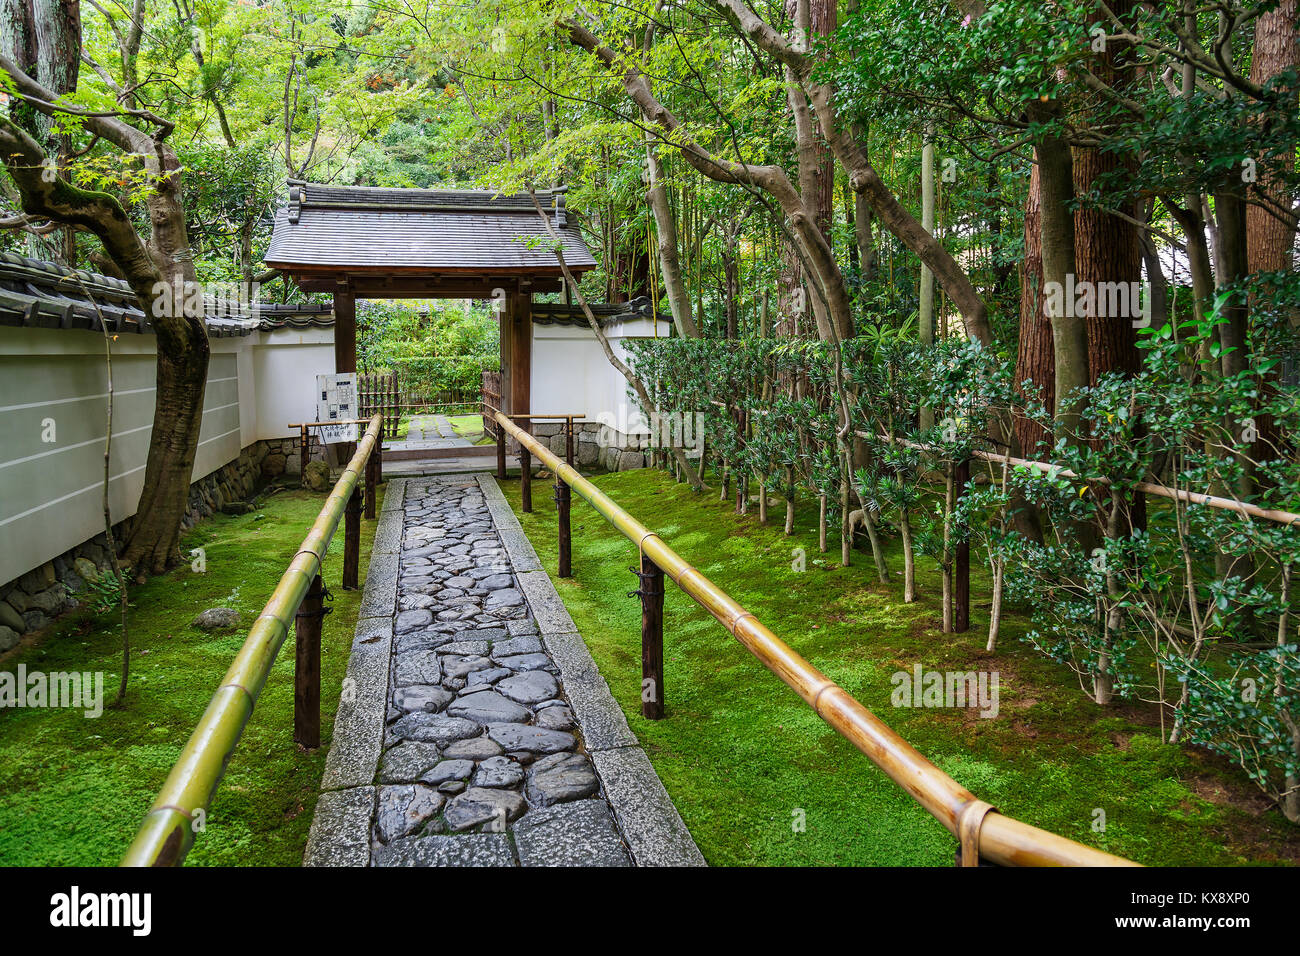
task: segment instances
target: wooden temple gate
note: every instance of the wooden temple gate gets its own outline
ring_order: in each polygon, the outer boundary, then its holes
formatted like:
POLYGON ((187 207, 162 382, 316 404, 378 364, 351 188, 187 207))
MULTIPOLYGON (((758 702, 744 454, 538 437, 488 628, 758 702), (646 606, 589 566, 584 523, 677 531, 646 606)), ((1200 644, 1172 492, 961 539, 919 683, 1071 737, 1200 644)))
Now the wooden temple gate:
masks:
MULTIPOLYGON (((491 301, 500 319, 501 372, 498 391, 502 410, 516 414, 531 411, 532 341, 532 295, 563 290, 563 272, 549 245, 524 241, 546 232, 530 194, 499 195, 486 191, 432 190, 337 186, 290 180, 289 203, 277 213, 272 239, 265 260, 268 266, 293 277, 303 291, 329 293, 334 299, 335 372, 357 372, 356 299, 463 298, 491 301)), ((563 243, 565 259, 576 277, 595 267, 595 260, 565 216, 564 188, 537 192, 537 199, 563 243)))

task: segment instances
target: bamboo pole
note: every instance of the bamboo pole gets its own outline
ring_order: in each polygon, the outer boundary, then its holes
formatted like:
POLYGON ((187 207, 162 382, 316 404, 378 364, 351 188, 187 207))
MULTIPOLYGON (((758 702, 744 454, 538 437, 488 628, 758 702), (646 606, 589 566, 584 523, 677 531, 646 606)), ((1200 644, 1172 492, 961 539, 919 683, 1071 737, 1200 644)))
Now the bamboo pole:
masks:
POLYGON ((383 416, 374 416, 348 466, 332 490, 316 520, 256 621, 168 776, 120 864, 124 866, 173 866, 181 864, 193 843, 194 814, 208 807, 299 607, 320 570, 327 549, 360 477, 360 472, 377 441, 383 416))
MULTIPOLYGON (((1167 498, 1224 510, 1233 510, 1242 515, 1289 525, 1300 525, 1300 514, 1276 509, 1268 509, 1234 499, 1171 488, 1163 485, 1140 481, 1133 484, 1135 490, 1167 498)), ((1026 467, 1061 477, 1104 485, 1111 484, 1108 477, 1084 477, 1071 470, 1057 467, 1050 463, 977 450, 972 450, 971 455, 986 461, 1026 467)), ((903 439, 895 439, 899 443, 921 451, 934 452, 940 450, 933 446, 903 439)), ((869 432, 856 431, 858 437, 869 439, 873 437, 869 432)), ((873 436, 881 440, 888 440, 883 436, 873 436)))
POLYGON ((928 760, 886 724, 777 637, 755 617, 699 571, 688 564, 656 534, 650 531, 591 483, 499 412, 497 421, 526 449, 538 457, 628 539, 638 544, 639 550, 727 629, 729 633, 813 708, 822 719, 857 747, 954 835, 970 843, 963 858, 970 860, 970 854, 1003 865, 1132 866, 1133 862, 1074 842, 996 812, 928 760))

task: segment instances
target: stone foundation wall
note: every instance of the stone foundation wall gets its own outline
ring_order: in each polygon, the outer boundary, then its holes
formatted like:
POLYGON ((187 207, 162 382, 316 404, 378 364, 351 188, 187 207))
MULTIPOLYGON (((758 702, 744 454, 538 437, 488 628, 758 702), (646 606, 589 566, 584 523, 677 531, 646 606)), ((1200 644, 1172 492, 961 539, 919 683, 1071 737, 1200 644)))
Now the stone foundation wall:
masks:
MULTIPOLYGON (((59 615, 78 606, 76 594, 84 589, 88 580, 95 578, 111 567, 106 534, 102 533, 0 587, 0 653, 16 645, 22 635, 44 629, 59 615)), ((291 476, 300 474, 299 437, 283 439, 261 440, 242 450, 239 457, 191 485, 187 510, 182 520, 182 530, 188 530, 205 518, 245 500, 267 479, 286 474, 291 476)), ((114 537, 119 546, 128 533, 130 518, 114 526, 114 537)), ((324 459, 324 447, 312 436, 311 459, 324 459)))
MULTIPOLYGON (((301 459, 300 454, 301 442, 300 435, 289 438, 264 440, 258 444, 265 447, 261 464, 261 474, 269 479, 282 475, 297 476, 301 475, 301 459)), ((316 435, 312 433, 309 437, 310 446, 309 460, 325 460, 325 448, 316 435)))
MULTIPOLYGON (((598 467, 610 471, 624 471, 646 467, 647 455, 637 447, 635 437, 625 435, 605 425, 595 422, 575 423, 575 462, 578 467, 598 467)), ((533 434, 540 440, 545 440, 553 454, 563 457, 565 452, 565 434, 564 424, 560 422, 534 423, 533 434)))

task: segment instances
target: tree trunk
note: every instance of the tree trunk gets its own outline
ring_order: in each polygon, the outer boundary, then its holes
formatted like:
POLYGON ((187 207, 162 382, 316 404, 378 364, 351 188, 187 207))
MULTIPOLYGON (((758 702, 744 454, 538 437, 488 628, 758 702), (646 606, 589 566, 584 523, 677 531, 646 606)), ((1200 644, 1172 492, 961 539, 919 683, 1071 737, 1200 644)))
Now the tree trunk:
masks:
POLYGON ((725 336, 729 341, 739 338, 739 307, 740 287, 739 266, 737 252, 738 224, 729 221, 726 228, 723 246, 721 251, 724 273, 725 336))
POLYGON ((1053 361, 1055 372, 1054 417, 1057 440, 1078 441, 1081 396, 1078 391, 1089 383, 1087 330, 1085 321, 1077 316, 1067 293, 1077 272, 1075 260, 1074 220, 1068 205, 1073 198, 1072 160, 1069 147, 1063 139, 1050 135, 1043 137, 1037 148, 1040 179, 1040 232, 1044 287, 1050 294, 1054 285, 1059 295, 1047 294, 1047 310, 1053 333, 1053 361))
MULTIPOLYGON (((79 3, 53 0, 0 0, 0 47, 9 58, 45 89, 60 95, 75 91, 79 75, 81 28, 79 3)), ((47 158, 56 161, 59 170, 66 170, 72 142, 70 135, 55 133, 53 118, 20 99, 10 100, 10 117, 40 144, 47 158)), ((37 259, 51 259, 65 266, 76 267, 76 232, 71 226, 48 235, 25 234, 27 254, 37 259)))
POLYGON ((915 557, 910 522, 910 517, 907 509, 903 509, 900 514, 899 529, 902 542, 904 562, 904 603, 914 603, 916 599, 915 576, 915 557))
MULTIPOLYGON (((1127 314, 1111 315, 1101 289, 1103 283, 1122 283, 1126 292, 1141 281, 1141 254, 1139 230, 1135 222, 1141 213, 1134 200, 1121 203, 1103 193, 1101 183, 1122 181, 1124 173, 1136 171, 1136 157, 1126 153, 1092 147, 1075 147, 1072 151, 1073 194, 1086 204, 1074 212, 1075 271, 1078 284, 1089 283, 1094 291, 1092 313, 1085 316, 1088 344, 1088 382, 1093 385, 1106 372, 1136 373, 1139 363, 1134 322, 1137 302, 1131 302, 1127 314), (1116 207, 1130 218, 1125 219, 1099 207, 1116 207)), ((1125 95, 1135 79, 1131 46, 1111 37, 1090 67, 1103 83, 1125 95)), ((1111 0, 1109 10, 1123 22, 1133 20, 1135 0, 1111 0)), ((1111 133, 1115 124, 1104 117, 1089 117, 1102 133, 1111 133)), ((1109 15, 1097 8, 1091 19, 1111 30, 1109 15)))
MULTIPOLYGON (((1240 282, 1248 273, 1246 222, 1246 206, 1240 186, 1233 184, 1215 192, 1215 213, 1218 225, 1220 250, 1218 263, 1219 284, 1225 287, 1240 282)), ((1224 321, 1218 325, 1219 343, 1221 347, 1220 372, 1224 377, 1232 377, 1245 370, 1249 363, 1247 348, 1248 305, 1239 297, 1235 297, 1223 305, 1222 314, 1224 321)), ((1248 501, 1254 490, 1253 467, 1248 459, 1241 457, 1243 472, 1236 484, 1235 493, 1248 501)), ((1230 421, 1225 424, 1230 433, 1237 436, 1241 429, 1240 422, 1230 421)))
POLYGON ((144 488, 123 554, 123 562, 132 567, 138 580, 148 573, 159 573, 180 562, 179 543, 181 524, 187 505, 202 417, 209 353, 201 319, 195 319, 194 341, 174 356, 159 348, 156 363, 156 405, 144 488))
POLYGON ((795 519, 795 486, 792 469, 786 468, 786 510, 784 526, 784 534, 788 536, 793 534, 795 519))
POLYGON ((827 538, 827 496, 823 493, 819 495, 819 552, 826 553, 828 549, 827 538))
MULTIPOLYGON (((1254 187, 1261 203, 1251 203, 1246 212, 1248 270, 1252 272, 1292 270, 1296 229, 1295 215, 1276 215, 1277 209, 1292 210, 1293 202, 1282 178, 1294 168, 1295 158, 1293 150, 1282 153, 1281 170, 1264 170, 1254 187), (1274 207, 1272 213, 1266 206, 1274 207)), ((1281 0, 1275 9, 1261 15, 1256 22, 1251 71, 1251 81, 1261 85, 1300 65, 1297 55, 1297 0, 1281 0)), ((1294 100, 1288 100, 1288 106, 1294 110, 1294 100)))
POLYGON ((989 630, 985 650, 991 653, 996 650, 1000 627, 1004 586, 1003 582, 1005 565, 1004 561, 994 561, 989 630))
POLYGON ((942 586, 942 633, 954 633, 954 614, 953 545, 952 516, 956 500, 955 464, 948 461, 945 465, 945 488, 943 514, 941 576, 942 586))
MULTIPOLYGON (((1296 229, 1295 208, 1285 180, 1293 173, 1295 162, 1295 143, 1281 153, 1279 170, 1276 161, 1260 173, 1251 202, 1246 211, 1247 264, 1249 273, 1286 272, 1292 271, 1296 229)), ((1297 0, 1282 0, 1276 8, 1260 16, 1256 23, 1251 72, 1252 81, 1261 85, 1297 67, 1297 0)), ((1293 436, 1280 435, 1273 416, 1259 415, 1257 421, 1258 439, 1252 450, 1252 458, 1266 460, 1286 453, 1281 446, 1294 440, 1293 436)), ((1280 367, 1267 377, 1265 401, 1276 394, 1281 372, 1280 367)), ((1292 95, 1284 104, 1293 114, 1297 106, 1292 95)))
POLYGON ((123 552, 123 562, 132 566, 138 578, 149 573, 160 573, 182 560, 178 548, 182 518, 186 508, 200 431, 210 347, 203 315, 186 315, 183 303, 196 277, 188 239, 181 187, 181 164, 171 148, 159 148, 155 188, 147 202, 153 231, 147 249, 171 288, 171 318, 164 322, 151 307, 158 347, 156 405, 143 487, 134 522, 123 552))
POLYGON ((690 297, 683 277, 678 249, 678 238, 675 218, 663 182, 662 170, 655 147, 648 133, 646 152, 649 183, 647 198, 656 223, 659 266, 664 282, 664 289, 677 331, 686 338, 698 338, 701 333, 692 316, 690 297))
MULTIPOLYGON (((1055 409, 1055 370, 1052 323, 1046 312, 1044 288, 1041 223, 1040 170, 1036 163, 1031 170, 1024 210, 1024 254, 1021 265, 1019 339, 1015 379, 1019 390, 1021 382, 1030 381, 1036 387, 1022 392, 1027 401, 1039 400, 1049 412, 1055 409)), ((1015 421, 1015 432, 1022 451, 1030 458, 1036 457, 1032 451, 1045 441, 1050 444, 1050 434, 1037 422, 1020 415, 1015 421)))
MULTIPOLYGON (((931 234, 935 233, 935 152, 931 133, 928 129, 923 135, 924 139, 921 158, 921 226, 931 234)), ((921 266, 919 290, 918 325, 918 336, 920 344, 924 347, 933 346, 935 339, 935 320, 934 301, 935 285, 933 271, 923 262, 921 266)), ((930 429, 934 424, 934 413, 932 407, 924 406, 920 410, 919 424, 922 431, 930 429)))
MULTIPOLYGON (((1098 209, 1080 208, 1074 214, 1076 281, 1090 283, 1094 292, 1092 314, 1085 317, 1087 335, 1088 383, 1095 384, 1100 376, 1108 372, 1135 373, 1139 366, 1136 329, 1133 323, 1136 307, 1118 315, 1100 314, 1108 311, 1101 289, 1104 283, 1122 283, 1125 290, 1135 288, 1141 279, 1141 251, 1138 228, 1132 223, 1098 209)), ((1111 153, 1091 148, 1075 148, 1073 166, 1076 195, 1087 195, 1093 190, 1096 179, 1130 166, 1111 153)), ((1137 208, 1128 207, 1123 211, 1136 217, 1137 208)))

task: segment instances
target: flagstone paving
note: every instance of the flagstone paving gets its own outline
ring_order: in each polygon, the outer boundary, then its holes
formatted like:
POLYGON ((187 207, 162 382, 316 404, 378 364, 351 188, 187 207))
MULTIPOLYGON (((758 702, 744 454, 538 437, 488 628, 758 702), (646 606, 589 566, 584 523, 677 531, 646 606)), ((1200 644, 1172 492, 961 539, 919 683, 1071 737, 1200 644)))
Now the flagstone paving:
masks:
POLYGON ((386 611, 393 616, 362 617, 345 686, 306 862, 323 865, 454 866, 697 864, 704 862, 587 653, 492 478, 451 475, 391 482, 375 546, 379 553, 388 537, 395 562, 374 558, 361 613, 386 611), (363 633, 372 645, 388 636, 387 679, 376 673, 384 652, 361 646, 363 633), (390 503, 400 500, 400 536, 390 503), (544 634, 531 605, 544 609, 544 634))

